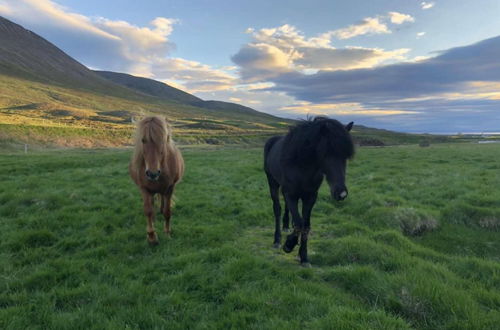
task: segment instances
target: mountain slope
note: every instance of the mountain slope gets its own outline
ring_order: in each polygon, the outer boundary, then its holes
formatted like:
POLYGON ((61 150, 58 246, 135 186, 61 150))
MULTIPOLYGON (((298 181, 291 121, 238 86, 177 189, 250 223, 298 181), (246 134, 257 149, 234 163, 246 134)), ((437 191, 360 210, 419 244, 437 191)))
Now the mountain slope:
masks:
POLYGON ((183 104, 194 106, 209 110, 219 110, 242 114, 247 114, 266 117, 271 119, 276 117, 258 111, 249 107, 230 102, 216 101, 214 100, 206 101, 176 88, 172 87, 167 84, 151 79, 133 76, 128 74, 106 71, 93 71, 102 77, 110 80, 115 83, 148 95, 157 97, 166 100, 173 100, 183 104))
POLYGON ((129 74, 106 71, 92 71, 102 77, 115 83, 151 96, 157 97, 163 99, 176 101, 181 103, 194 104, 204 101, 203 100, 183 91, 158 81, 146 78, 138 77, 129 74))
POLYGON ((102 78, 75 60, 46 40, 38 35, 0 16, 0 72, 4 74, 30 79, 46 83, 54 83, 67 86, 67 85, 82 88, 99 89, 97 88, 117 90, 117 86, 102 78))

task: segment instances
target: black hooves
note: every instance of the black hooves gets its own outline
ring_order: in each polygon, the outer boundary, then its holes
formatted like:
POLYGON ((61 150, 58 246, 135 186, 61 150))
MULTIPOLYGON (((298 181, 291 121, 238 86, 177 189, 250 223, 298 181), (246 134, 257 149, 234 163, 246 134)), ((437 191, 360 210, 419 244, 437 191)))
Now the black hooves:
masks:
POLYGON ((293 235, 288 235, 285 243, 283 246, 283 251, 287 253, 288 253, 292 252, 294 248, 298 243, 298 235, 297 235, 291 234, 293 235))

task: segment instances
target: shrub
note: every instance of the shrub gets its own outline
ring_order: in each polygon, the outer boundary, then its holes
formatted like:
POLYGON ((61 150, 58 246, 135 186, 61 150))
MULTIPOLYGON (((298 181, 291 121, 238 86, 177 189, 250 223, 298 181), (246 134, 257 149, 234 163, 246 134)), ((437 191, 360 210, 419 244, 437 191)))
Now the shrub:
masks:
POLYGON ((484 217, 486 218, 481 218, 479 221, 479 225, 481 228, 495 230, 499 230, 500 228, 500 219, 499 219, 495 217, 484 217))
POLYGON ((423 234, 426 232, 431 231, 437 228, 438 224, 437 220, 431 216, 421 211, 416 210, 413 208, 397 208, 393 215, 395 219, 399 225, 401 230, 405 235, 410 236, 418 236, 423 234))

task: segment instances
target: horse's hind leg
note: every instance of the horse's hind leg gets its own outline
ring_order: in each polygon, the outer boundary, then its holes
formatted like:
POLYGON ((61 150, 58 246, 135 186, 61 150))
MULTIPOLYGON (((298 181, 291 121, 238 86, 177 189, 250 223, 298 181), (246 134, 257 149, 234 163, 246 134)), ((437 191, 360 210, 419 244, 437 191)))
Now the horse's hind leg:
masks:
POLYGON ((161 204, 161 211, 163 215, 165 220, 164 225, 164 231, 167 236, 170 236, 172 231, 170 226, 171 214, 171 201, 173 193, 173 188, 174 187, 170 188, 169 189, 165 195, 162 195, 161 204))
POLYGON ((157 235, 154 229, 154 196, 146 191, 142 190, 141 193, 143 198, 144 206, 144 213, 147 218, 147 234, 148 242, 152 245, 158 245, 158 240, 157 235))
POLYGON ((270 190, 270 194, 273 202, 273 209, 275 220, 275 224, 274 241, 273 246, 276 248, 280 248, 281 238, 280 217, 281 209, 279 198, 279 184, 269 175, 267 176, 270 190))

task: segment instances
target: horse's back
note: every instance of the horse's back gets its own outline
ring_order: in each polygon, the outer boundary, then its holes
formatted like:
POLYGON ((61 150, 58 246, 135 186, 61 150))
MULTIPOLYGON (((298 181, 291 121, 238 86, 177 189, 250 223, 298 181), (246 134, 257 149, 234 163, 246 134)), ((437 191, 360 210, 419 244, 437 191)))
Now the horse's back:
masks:
POLYGON ((280 158, 283 140, 285 138, 282 136, 275 136, 268 139, 264 147, 264 169, 268 176, 272 177, 279 182, 281 175, 280 158))
POLYGON ((266 163, 268 158, 269 158, 271 150, 276 144, 276 143, 282 139, 283 139, 283 136, 273 136, 266 141, 264 148, 264 159, 266 163))

